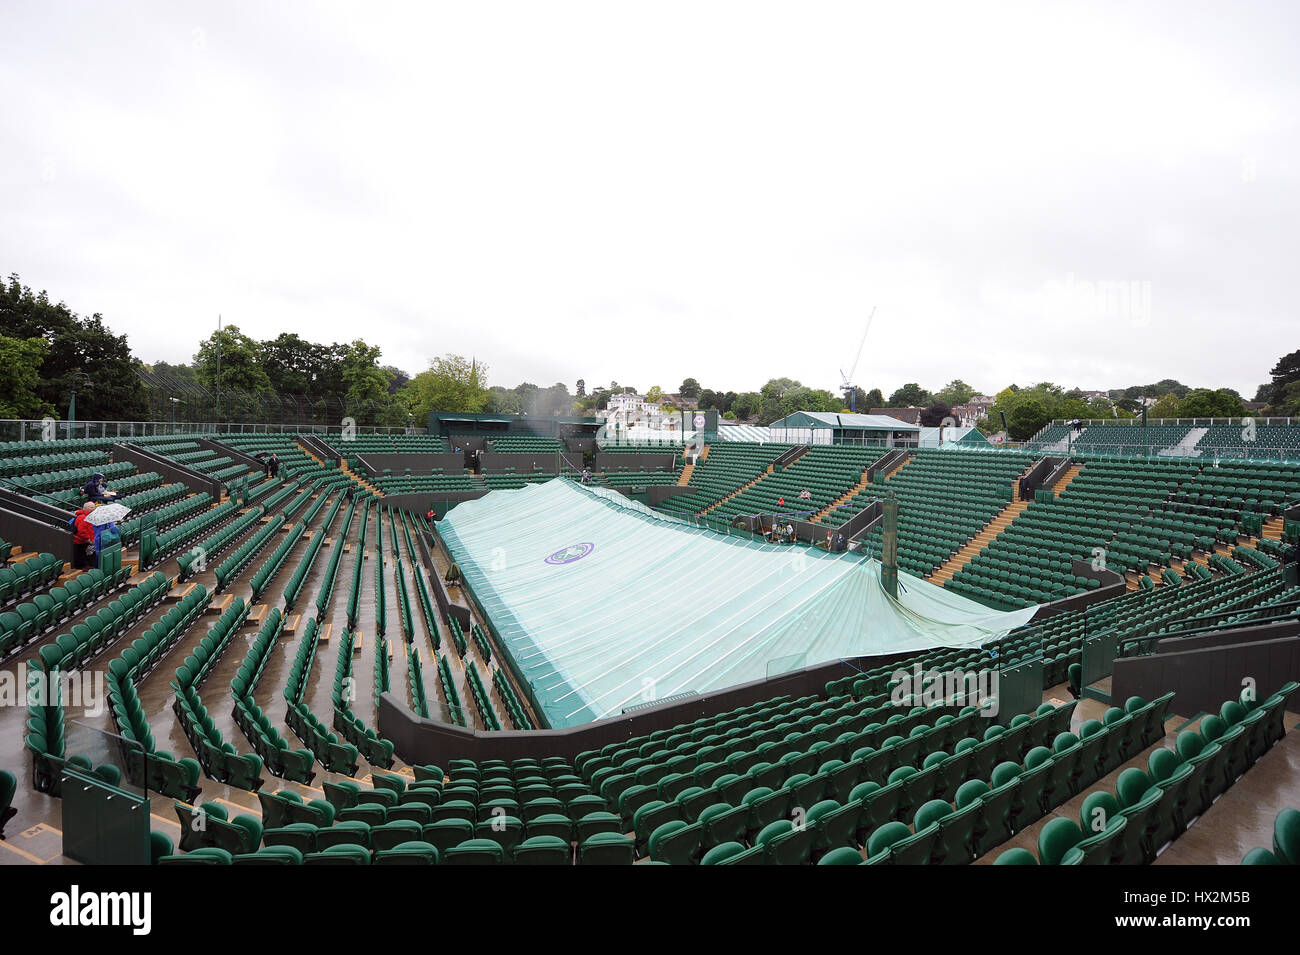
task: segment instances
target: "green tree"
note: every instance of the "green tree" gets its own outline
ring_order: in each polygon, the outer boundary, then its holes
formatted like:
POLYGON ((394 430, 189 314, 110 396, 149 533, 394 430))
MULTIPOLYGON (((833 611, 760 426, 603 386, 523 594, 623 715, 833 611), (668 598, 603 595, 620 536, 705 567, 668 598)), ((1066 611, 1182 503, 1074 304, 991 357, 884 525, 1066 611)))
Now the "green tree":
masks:
POLYGON ((1271 387, 1270 413, 1277 416, 1300 417, 1300 379, 1289 383, 1279 389, 1271 387))
POLYGON ((1009 436, 1014 441, 1024 441, 1029 439, 1051 421, 1051 416, 1041 401, 1036 398, 1030 398, 1018 404, 1008 416, 1009 436))
POLYGON ((754 392, 745 392, 738 395, 733 401, 730 410, 737 420, 746 420, 756 416, 761 406, 762 398, 761 394, 754 392))
POLYGON ((87 318, 78 317, 62 303, 52 303, 44 291, 35 293, 22 285, 18 275, 12 275, 7 284, 0 283, 0 329, 7 337, 23 340, 41 337, 49 346, 40 365, 35 392, 38 399, 59 413, 66 409, 74 381, 78 375, 89 375, 94 381, 93 388, 77 388, 77 417, 82 420, 138 420, 147 416, 149 407, 145 388, 136 372, 137 362, 131 353, 126 337, 113 334, 99 313, 87 318))
POLYGON ((693 400, 698 398, 702 389, 699 382, 696 379, 688 377, 682 383, 679 388, 679 394, 684 398, 693 400))
POLYGON ((475 413, 483 412, 488 404, 489 393, 486 386, 487 366, 459 355, 449 354, 432 360, 429 369, 415 376, 407 387, 408 397, 407 404, 417 421, 423 423, 432 411, 475 413))
POLYGON ((22 339, 0 335, 0 418, 34 418, 52 415, 54 410, 50 403, 42 400, 38 392, 40 383, 40 369, 49 351, 49 345, 43 338, 37 337, 22 339))
POLYGON ((263 370, 267 376, 270 388, 282 394, 303 395, 320 393, 321 387, 317 385, 317 378, 322 376, 327 358, 327 349, 321 345, 308 341, 293 333, 281 333, 277 338, 260 343, 263 370))
MULTIPOLYGON (((648 391, 646 395, 646 401, 652 404, 657 404, 661 402, 663 398, 663 392, 660 386, 654 384, 648 391)), ((687 396, 683 392, 683 398, 687 396)))
POLYGON ((257 342, 241 332, 238 326, 232 325, 215 332, 202 342, 193 360, 198 381, 206 388, 223 392, 239 391, 252 396, 272 390, 271 381, 263 365, 261 347, 257 342))
MULTIPOLYGON (((1272 381, 1267 386, 1262 386, 1261 390, 1266 387, 1270 396, 1274 394, 1281 395, 1289 385, 1300 380, 1300 350, 1296 350, 1280 358, 1270 372, 1272 381)), ((1257 396, 1256 400, 1271 400, 1269 397, 1262 399, 1257 396)))
POLYGON ((1197 418, 1214 417, 1238 417, 1245 414, 1244 404, 1237 393, 1230 389, 1221 388, 1216 390, 1204 389, 1195 389, 1188 392, 1179 405, 1179 417, 1197 418))
POLYGON ((935 400, 946 404, 950 406, 963 404, 969 401, 976 393, 976 389, 959 379, 955 379, 934 395, 935 400))
POLYGON ((377 346, 371 346, 358 339, 353 341, 347 348, 342 364, 342 375, 346 390, 344 394, 344 408, 358 423, 375 424, 385 417, 390 404, 389 391, 390 376, 378 366, 380 350, 377 346))
POLYGON ((485 409, 486 413, 501 414, 521 414, 524 410, 522 400, 516 391, 499 386, 492 386, 489 390, 487 402, 485 409))
POLYGON ((1099 397, 1095 397, 1087 402, 1086 408, 1087 412, 1087 417, 1097 418, 1106 417, 1111 417, 1114 407, 1113 403, 1107 398, 1099 397))
POLYGON ((164 378, 186 385, 198 385, 197 375, 193 366, 187 363, 174 364, 163 361, 157 361, 147 367, 147 370, 164 378))
POLYGON ((1170 393, 1181 400, 1191 389, 1175 379, 1165 379, 1151 384, 1130 386, 1121 390, 1118 396, 1125 399, 1158 398, 1170 393))
POLYGON ((884 407, 884 398, 880 388, 873 388, 865 394, 865 398, 859 406, 859 412, 868 413, 871 409, 884 407))
POLYGON ((1052 419, 1086 419, 1091 417, 1089 405, 1076 397, 1067 397, 1055 403, 1044 402, 1052 419))
POLYGON ((383 365, 380 369, 389 375, 389 394, 394 395, 403 388, 410 380, 410 375, 404 371, 392 365, 383 365))
POLYGON ((1147 419, 1177 418, 1181 416, 1180 412, 1181 404, 1176 395, 1171 393, 1160 396, 1147 410, 1147 419))
POLYGON ((905 384, 890 396, 888 406, 892 408, 909 407, 924 407, 930 403, 933 396, 916 382, 905 384))
POLYGON ((564 383, 557 382, 548 388, 539 390, 534 407, 529 413, 541 416, 560 416, 567 415, 572 411, 573 399, 564 383))

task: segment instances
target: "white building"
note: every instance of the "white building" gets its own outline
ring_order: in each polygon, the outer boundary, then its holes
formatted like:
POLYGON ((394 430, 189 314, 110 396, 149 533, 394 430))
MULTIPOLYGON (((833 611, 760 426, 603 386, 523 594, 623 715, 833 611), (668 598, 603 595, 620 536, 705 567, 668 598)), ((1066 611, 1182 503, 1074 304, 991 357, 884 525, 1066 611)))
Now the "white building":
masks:
MULTIPOLYGON (((665 416, 660 406, 647 401, 644 396, 636 394, 620 393, 609 398, 606 410, 596 412, 597 416, 605 419, 607 430, 623 432, 637 427, 659 430, 665 427, 665 416)), ((667 416, 675 428, 675 418, 667 416)))

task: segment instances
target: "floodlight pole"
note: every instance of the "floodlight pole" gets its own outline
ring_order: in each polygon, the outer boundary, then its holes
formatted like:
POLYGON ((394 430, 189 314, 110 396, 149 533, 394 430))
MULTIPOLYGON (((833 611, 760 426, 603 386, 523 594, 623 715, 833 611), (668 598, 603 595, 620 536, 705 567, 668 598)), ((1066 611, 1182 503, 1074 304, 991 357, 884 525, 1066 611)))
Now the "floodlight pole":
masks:
POLYGON ((217 399, 216 412, 215 417, 219 423, 220 420, 221 372, 222 346, 221 332, 222 330, 222 317, 219 313, 217 336, 217 363, 216 386, 217 399))
POLYGON ((84 387, 88 388, 93 385, 93 380, 89 375, 78 370, 72 376, 71 380, 67 435, 69 439, 74 437, 76 409, 76 392, 78 384, 84 382, 84 387))

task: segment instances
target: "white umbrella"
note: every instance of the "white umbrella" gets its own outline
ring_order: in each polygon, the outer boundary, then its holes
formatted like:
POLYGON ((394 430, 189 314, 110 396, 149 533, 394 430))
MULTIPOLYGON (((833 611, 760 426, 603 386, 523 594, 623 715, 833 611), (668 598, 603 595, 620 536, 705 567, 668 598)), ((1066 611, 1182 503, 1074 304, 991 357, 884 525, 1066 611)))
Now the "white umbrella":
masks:
POLYGON ((129 506, 119 503, 100 504, 88 514, 86 518, 87 522, 96 526, 122 520, 132 510, 129 506))

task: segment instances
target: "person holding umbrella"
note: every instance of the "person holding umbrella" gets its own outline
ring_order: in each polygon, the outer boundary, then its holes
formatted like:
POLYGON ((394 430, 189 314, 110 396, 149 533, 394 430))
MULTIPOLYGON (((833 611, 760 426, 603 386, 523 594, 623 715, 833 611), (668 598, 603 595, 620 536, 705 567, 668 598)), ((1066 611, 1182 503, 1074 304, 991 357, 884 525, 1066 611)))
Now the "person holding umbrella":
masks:
POLYGON ((76 511, 69 524, 73 531, 73 568, 77 570, 88 569, 90 561, 90 557, 94 552, 94 541, 95 531, 93 526, 88 522, 87 517, 96 508, 96 502, 88 500, 76 511))
POLYGON ((93 527, 93 548, 96 566, 99 566, 101 553, 120 542, 120 531, 116 522, 124 518, 131 510, 128 506, 118 503, 108 503, 97 507, 86 517, 86 522, 93 527))

